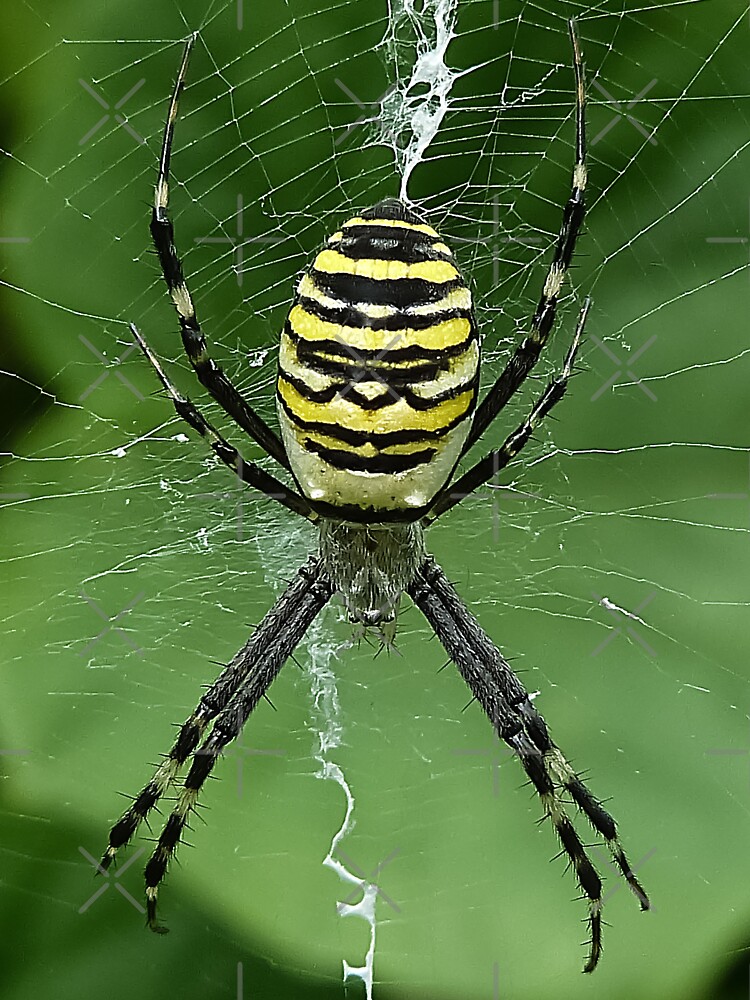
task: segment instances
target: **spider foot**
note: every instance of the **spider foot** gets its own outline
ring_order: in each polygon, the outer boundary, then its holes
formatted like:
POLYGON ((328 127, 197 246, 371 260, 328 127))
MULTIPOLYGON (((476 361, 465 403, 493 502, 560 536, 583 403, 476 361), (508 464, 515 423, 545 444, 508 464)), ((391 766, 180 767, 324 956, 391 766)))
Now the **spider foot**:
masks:
POLYGON ((602 905, 601 900, 592 900, 590 905, 589 928, 590 931, 589 954, 587 961, 582 971, 586 974, 593 972, 597 966, 601 956, 602 950, 602 926, 601 915, 602 905))
POLYGON ((146 890, 147 914, 147 926, 154 933, 162 935, 169 933, 169 928, 165 925, 158 922, 157 915, 157 905, 158 887, 148 887, 146 890))

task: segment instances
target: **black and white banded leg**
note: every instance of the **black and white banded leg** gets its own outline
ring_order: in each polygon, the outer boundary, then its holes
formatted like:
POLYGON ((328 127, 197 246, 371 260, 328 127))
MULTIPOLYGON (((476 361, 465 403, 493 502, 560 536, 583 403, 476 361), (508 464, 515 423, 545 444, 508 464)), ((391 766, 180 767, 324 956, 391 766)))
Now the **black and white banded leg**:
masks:
POLYGON ((168 212, 170 159, 180 97, 184 88, 189 58, 196 38, 193 34, 186 43, 181 64, 172 94, 164 132, 150 231, 169 293, 178 316, 185 351, 201 383, 230 416, 269 454, 285 468, 289 468, 288 458, 280 438, 248 403, 208 353, 207 344, 199 323, 174 241, 174 230, 168 212))
POLYGON ((467 452, 481 436, 525 379, 538 360, 553 326, 559 297, 565 277, 569 268, 585 213, 584 191, 586 186, 585 79, 582 53, 576 23, 571 19, 569 26, 573 48, 576 89, 576 157, 573 172, 571 196, 565 206, 554 257, 548 272, 540 299, 531 322, 531 330, 510 358, 506 366, 477 409, 463 451, 467 452))
POLYGON ((295 577, 262 620, 250 639, 237 653, 202 697, 196 709, 182 726, 175 742, 164 761, 110 832, 108 845, 101 863, 104 870, 110 866, 118 850, 126 844, 177 779, 180 770, 192 756, 193 762, 145 871, 148 922, 151 929, 160 932, 166 930, 155 920, 158 889, 190 816, 196 805, 198 793, 224 747, 239 735, 247 719, 315 618, 332 596, 333 588, 324 573, 319 559, 311 557, 299 570, 295 577), (211 724, 212 729, 208 739, 199 749, 199 744, 211 724))
POLYGON ((423 613, 500 737, 515 752, 542 803, 545 816, 549 817, 589 905, 590 949, 583 972, 593 972, 599 960, 602 947, 602 886, 601 879, 569 817, 562 793, 567 792, 595 830, 605 838, 619 867, 644 910, 649 908, 648 897, 633 873, 618 837, 614 820, 577 775, 549 735, 546 724, 534 707, 523 685, 474 617, 463 604, 443 572, 431 557, 422 566, 409 590, 410 597, 423 613))
POLYGON ((435 498, 429 511, 423 519, 423 524, 429 524, 471 494, 509 464, 530 440, 534 430, 555 405, 563 398, 570 379, 592 300, 587 297, 580 312, 572 342, 559 375, 548 384, 527 417, 506 439, 501 447, 490 452, 457 480, 443 488, 435 498))
POLYGON ((246 461, 240 454, 202 414, 189 398, 180 393, 168 377, 157 358, 134 324, 130 324, 131 331, 142 351, 152 366, 172 401, 178 415, 183 419, 207 441, 212 450, 222 462, 235 472, 238 478, 295 513, 315 522, 319 518, 306 499, 288 487, 254 463, 246 461))

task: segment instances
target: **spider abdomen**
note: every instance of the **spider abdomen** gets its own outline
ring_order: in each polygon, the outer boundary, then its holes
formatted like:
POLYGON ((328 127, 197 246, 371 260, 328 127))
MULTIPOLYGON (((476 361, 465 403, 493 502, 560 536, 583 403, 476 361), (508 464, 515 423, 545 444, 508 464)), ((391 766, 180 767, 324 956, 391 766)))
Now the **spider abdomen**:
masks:
POLYGON ((478 386, 479 348, 470 292, 436 230, 420 221, 400 201, 386 201, 348 221, 328 241, 300 282, 281 340, 276 398, 283 439, 293 473, 303 493, 324 510, 339 509, 347 519, 377 521, 379 516, 412 520, 420 515, 454 470, 468 433, 478 386))

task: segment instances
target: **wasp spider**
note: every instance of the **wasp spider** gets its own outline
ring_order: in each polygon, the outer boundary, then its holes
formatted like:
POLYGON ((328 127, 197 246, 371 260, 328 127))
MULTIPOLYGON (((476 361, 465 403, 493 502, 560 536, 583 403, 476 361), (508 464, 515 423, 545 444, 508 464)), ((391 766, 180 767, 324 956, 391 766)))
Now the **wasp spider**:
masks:
POLYGON ((208 689, 155 773, 112 829, 101 867, 106 868, 176 781, 182 765, 190 765, 145 871, 148 925, 157 932, 167 929, 157 922, 157 892, 205 782, 225 747, 236 737, 314 619, 335 593, 341 596, 351 621, 376 630, 390 642, 400 596, 406 593, 428 621, 500 737, 515 752, 553 826, 589 906, 590 948, 584 971, 593 971, 601 954, 602 883, 568 814, 571 801, 608 845, 615 862, 645 910, 650 905, 620 845, 614 821, 563 756, 521 682, 424 547, 424 528, 490 479, 522 449, 541 420, 565 394, 590 304, 585 301, 562 370, 546 387, 524 420, 504 442, 455 480, 457 462, 476 443, 533 368, 550 334, 560 293, 584 215, 585 162, 584 73, 577 28, 571 23, 577 98, 576 156, 572 184, 555 251, 529 331, 484 399, 477 404, 480 351, 470 292, 441 236, 399 200, 386 200, 346 221, 321 250, 300 283, 281 338, 276 396, 281 437, 259 417, 210 356, 182 270, 167 209, 169 168, 175 123, 194 37, 188 41, 170 103, 156 184, 151 233, 181 329, 183 347, 202 385, 234 421, 293 478, 295 490, 243 457, 178 389, 135 327, 131 330, 179 414, 242 480, 319 527, 319 545, 244 645, 208 689))

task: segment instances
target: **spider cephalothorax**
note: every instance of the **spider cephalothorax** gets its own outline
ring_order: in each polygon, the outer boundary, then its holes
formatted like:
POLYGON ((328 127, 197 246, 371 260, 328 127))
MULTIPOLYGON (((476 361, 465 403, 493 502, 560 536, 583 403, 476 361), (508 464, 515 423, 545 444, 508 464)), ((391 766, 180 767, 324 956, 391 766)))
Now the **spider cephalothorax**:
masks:
POLYGON ((479 346, 469 291, 440 235, 401 201, 390 199, 352 217, 333 235, 302 278, 281 339, 277 393, 281 437, 263 421, 210 357, 182 270, 167 209, 169 168, 175 120, 194 36, 187 43, 171 101, 164 136, 151 225, 153 239, 181 329, 185 351, 201 383, 234 421, 294 478, 296 490, 243 457, 172 383, 136 327, 130 327, 178 412, 245 483, 319 526, 319 550, 304 564, 243 647, 208 688, 160 766, 111 831, 102 866, 105 870, 164 795, 174 788, 182 765, 190 765, 145 871, 148 923, 157 932, 156 895, 202 788, 224 748, 238 736, 251 713, 322 608, 338 593, 352 621, 391 636, 400 599, 406 593, 426 618, 502 740, 515 751, 552 824, 589 905, 590 949, 584 971, 593 971, 601 954, 602 883, 568 814, 571 801, 608 845, 616 864, 645 910, 650 905, 623 852, 613 819, 565 759, 516 674, 463 602, 424 546, 424 528, 503 469, 526 444, 536 426, 565 393, 589 308, 585 300, 561 372, 546 386, 524 420, 503 442, 456 479, 457 461, 475 444, 529 374, 547 341, 584 214, 585 165, 584 72, 577 30, 571 21, 576 87, 576 153, 572 184, 553 258, 528 332, 481 403, 477 405, 479 346))

